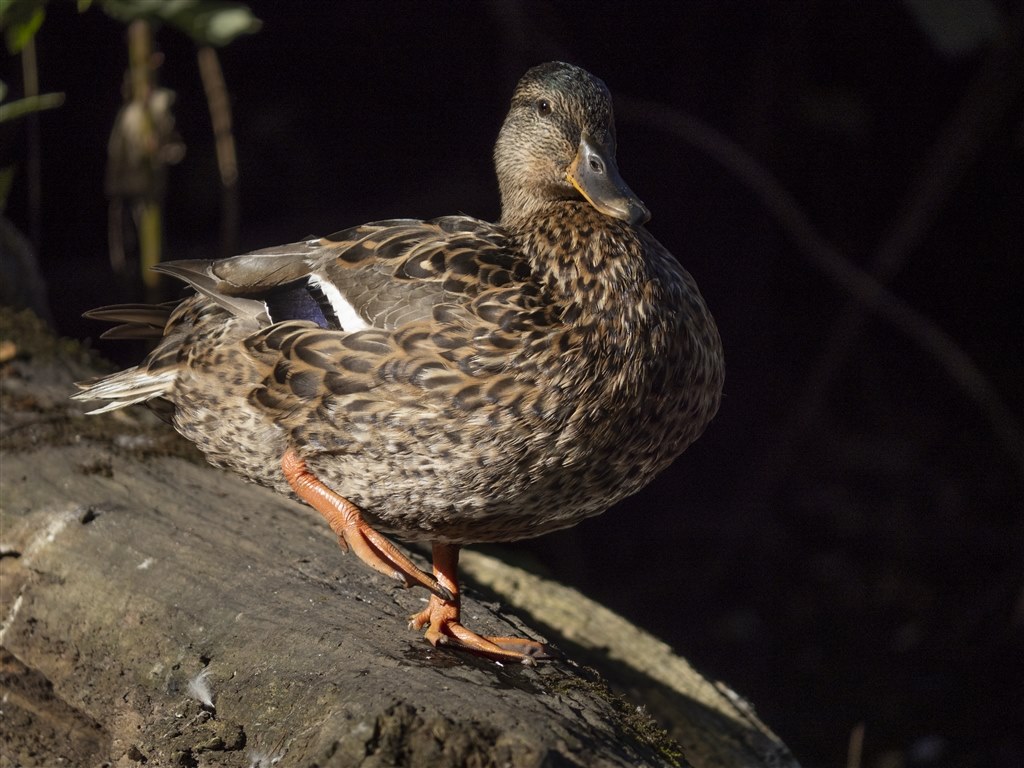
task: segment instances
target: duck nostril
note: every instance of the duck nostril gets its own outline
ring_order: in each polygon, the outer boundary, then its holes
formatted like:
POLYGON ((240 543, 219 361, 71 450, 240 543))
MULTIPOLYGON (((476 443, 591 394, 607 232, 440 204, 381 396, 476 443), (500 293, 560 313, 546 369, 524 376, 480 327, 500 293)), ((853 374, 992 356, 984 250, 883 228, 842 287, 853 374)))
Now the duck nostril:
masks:
POLYGON ((604 173, 604 166, 598 159, 594 158, 590 158, 589 163, 590 168, 593 172, 598 173, 604 173))

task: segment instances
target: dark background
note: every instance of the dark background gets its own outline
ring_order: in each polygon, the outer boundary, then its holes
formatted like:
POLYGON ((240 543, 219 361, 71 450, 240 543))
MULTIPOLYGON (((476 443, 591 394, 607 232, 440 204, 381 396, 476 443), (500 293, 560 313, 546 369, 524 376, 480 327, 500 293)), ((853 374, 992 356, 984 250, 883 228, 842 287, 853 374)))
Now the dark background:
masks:
MULTIPOLYGON (((807 768, 845 765, 850 731, 864 723, 864 766, 1024 766, 1024 463, 1020 442, 1024 356, 1024 51, 1019 3, 934 2, 926 16, 914 15, 914 3, 805 2, 580 3, 251 3, 264 26, 221 50, 240 157, 241 250, 286 242, 374 219, 464 212, 493 220, 499 213, 490 152, 515 80, 532 64, 560 57, 602 76, 617 97, 620 171, 654 213, 649 228, 696 277, 721 327, 729 369, 722 410, 703 438, 647 490, 571 531, 509 548, 658 634, 710 676, 722 679, 751 701, 807 768), (828 274, 851 264, 870 272, 881 263, 891 294, 874 314, 828 274), (982 373, 964 385, 964 362, 940 361, 912 337, 916 317, 943 333, 982 373), (681 121, 669 132, 648 101, 676 111, 681 121), (736 145, 710 143, 689 120, 699 121, 736 145), (1007 407, 979 408, 987 390, 1007 407), (759 164, 737 174, 720 160, 759 164)), ((105 159, 127 58, 122 26, 94 8, 79 17, 71 2, 51 4, 37 43, 42 91, 65 91, 66 104, 41 116, 42 200, 39 253, 56 327, 64 334, 94 339, 98 328, 79 319, 82 310, 122 298, 106 259, 105 159)), ((167 258, 218 256, 220 196, 209 118, 190 39, 167 27, 156 34, 165 57, 160 82, 178 93, 174 113, 188 154, 170 171, 166 203, 167 258)), ((7 214, 23 232, 30 229, 23 174, 16 179, 7 214)), ((23 156, 24 136, 7 134, 3 153, 23 156)), ((17 60, 6 58, 3 79, 18 91, 17 60)), ((124 349, 101 343, 102 352, 116 358, 124 349)))

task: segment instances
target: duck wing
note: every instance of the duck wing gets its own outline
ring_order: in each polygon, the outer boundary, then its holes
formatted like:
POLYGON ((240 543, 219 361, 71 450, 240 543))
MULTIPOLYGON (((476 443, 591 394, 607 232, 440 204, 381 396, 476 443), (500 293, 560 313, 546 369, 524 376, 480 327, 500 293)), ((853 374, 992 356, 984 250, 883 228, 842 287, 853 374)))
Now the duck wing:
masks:
POLYGON ((321 421, 341 423, 358 408, 385 411, 400 400, 417 409, 416 395, 432 392, 453 398, 485 370, 494 373, 507 366, 507 347, 491 346, 481 333, 514 334, 520 329, 500 327, 521 314, 524 297, 537 295, 533 289, 523 290, 532 277, 529 264, 500 227, 462 215, 430 220, 393 220, 366 224, 322 238, 259 251, 219 261, 170 262, 159 269, 183 280, 223 310, 255 320, 260 328, 243 340, 246 353, 264 372, 261 384, 248 397, 285 426, 308 429, 321 421))
POLYGON ((352 332, 370 329, 393 330, 414 321, 430 319, 439 305, 469 302, 487 288, 505 285, 529 275, 529 264, 511 248, 506 233, 495 225, 465 216, 450 216, 428 221, 401 219, 376 222, 340 231, 330 236, 260 250, 221 260, 170 261, 155 267, 156 271, 176 277, 233 315, 252 318, 262 327, 285 321, 307 321, 327 330, 352 332))

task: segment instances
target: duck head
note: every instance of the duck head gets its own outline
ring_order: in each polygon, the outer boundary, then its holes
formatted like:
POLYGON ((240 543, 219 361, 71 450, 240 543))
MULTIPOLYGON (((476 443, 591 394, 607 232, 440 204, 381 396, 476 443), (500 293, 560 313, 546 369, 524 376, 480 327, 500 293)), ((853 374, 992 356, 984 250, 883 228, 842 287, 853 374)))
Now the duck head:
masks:
POLYGON ((495 161, 502 198, 502 223, 508 223, 533 214, 554 200, 584 200, 604 215, 636 225, 645 223, 651 217, 648 210, 620 176, 615 160, 616 140, 610 92, 602 81, 581 68, 561 62, 551 62, 531 68, 520 80, 513 94, 510 110, 502 126, 495 148, 495 161))

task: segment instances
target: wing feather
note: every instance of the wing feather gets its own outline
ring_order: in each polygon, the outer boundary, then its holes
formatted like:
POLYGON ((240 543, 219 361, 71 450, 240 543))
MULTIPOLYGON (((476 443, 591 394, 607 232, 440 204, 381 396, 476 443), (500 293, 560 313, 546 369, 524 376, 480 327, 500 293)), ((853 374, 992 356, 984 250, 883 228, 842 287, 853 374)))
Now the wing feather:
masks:
MULTIPOLYGON (((494 321, 507 315, 509 298, 534 295, 532 291, 512 291, 510 283, 527 281, 531 272, 500 228, 466 217, 447 217, 432 221, 396 220, 363 225, 322 238, 306 257, 312 275, 335 286, 369 326, 354 332, 314 328, 298 323, 277 323, 246 339, 246 353, 272 370, 251 400, 274 413, 276 420, 297 430, 310 429, 303 414, 314 412, 327 422, 384 418, 379 409, 426 407, 427 403, 456 403, 456 394, 472 386, 486 365, 489 333, 501 331, 494 321)), ((325 432, 317 440, 348 440, 343 429, 328 438, 325 432)), ((219 277, 238 274, 235 270, 218 268, 219 277)))

